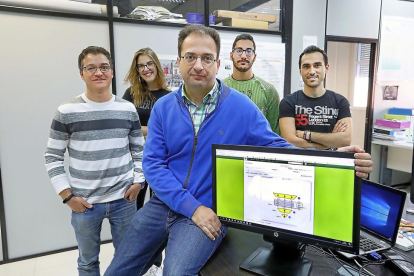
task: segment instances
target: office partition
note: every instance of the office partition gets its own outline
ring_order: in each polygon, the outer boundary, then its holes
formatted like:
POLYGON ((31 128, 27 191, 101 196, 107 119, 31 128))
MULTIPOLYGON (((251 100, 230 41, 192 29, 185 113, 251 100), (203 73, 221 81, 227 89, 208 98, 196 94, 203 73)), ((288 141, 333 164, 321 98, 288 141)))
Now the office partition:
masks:
MULTIPOLYGON (((2 98, 0 102, 0 156, 7 236, 8 259, 13 259, 76 246, 74 232, 70 222, 71 211, 56 194, 46 173, 43 156, 45 151, 51 122, 55 111, 59 104, 84 92, 85 86, 79 75, 77 60, 80 51, 90 45, 97 45, 109 48, 108 27, 107 22, 71 18, 49 17, 0 11, 0 35, 2 42, 0 57, 3 65, 0 69, 2 98)), ((102 237, 106 239, 110 238, 108 227, 105 225, 102 237)))
POLYGON ((327 11, 327 24, 326 35, 347 37, 362 38, 378 39, 381 7, 381 0, 366 0, 362 1, 356 0, 350 0, 346 1, 338 0, 328 0, 327 11))
POLYGON ((298 63, 299 57, 304 48, 304 41, 305 37, 310 37, 316 41, 316 43, 311 43, 323 49, 325 42, 325 26, 326 22, 325 18, 326 14, 326 8, 327 0, 316 0, 312 1, 304 0, 295 0, 293 3, 293 11, 294 9, 293 17, 292 46, 291 67, 291 89, 290 94, 300 89, 302 89, 303 85, 302 79, 299 73, 299 67, 298 63))

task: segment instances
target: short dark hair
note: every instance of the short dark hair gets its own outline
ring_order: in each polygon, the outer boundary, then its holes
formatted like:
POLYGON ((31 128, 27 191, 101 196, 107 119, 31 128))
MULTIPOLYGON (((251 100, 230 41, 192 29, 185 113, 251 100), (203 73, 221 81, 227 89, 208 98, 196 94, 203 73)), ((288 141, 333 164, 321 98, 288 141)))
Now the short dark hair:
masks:
POLYGON ((184 41, 189 35, 194 34, 200 36, 210 36, 214 41, 216 45, 217 55, 216 59, 217 58, 219 57, 220 49, 220 37, 218 33, 215 29, 201 25, 197 24, 190 24, 188 25, 187 25, 180 31, 178 39, 178 56, 182 57, 181 56, 182 45, 184 41))
POLYGON ((111 67, 112 69, 113 67, 113 61, 112 61, 110 53, 105 49, 101 47, 95 46, 90 46, 86 48, 82 50, 82 51, 78 58, 78 66, 80 71, 84 70, 83 69, 83 61, 88 54, 99 55, 97 54, 102 54, 106 56, 108 60, 111 67))
POLYGON ((307 54, 317 52, 321 53, 323 55, 325 66, 328 65, 328 57, 325 51, 314 45, 309 45, 311 46, 306 47, 301 54, 299 58, 299 69, 301 69, 301 59, 304 54, 307 54))
POLYGON ((237 41, 242 40, 248 40, 252 41, 254 49, 252 50, 256 51, 256 46, 255 42, 253 38, 250 34, 241 34, 237 36, 234 41, 232 47, 232 49, 234 49, 236 45, 237 41))

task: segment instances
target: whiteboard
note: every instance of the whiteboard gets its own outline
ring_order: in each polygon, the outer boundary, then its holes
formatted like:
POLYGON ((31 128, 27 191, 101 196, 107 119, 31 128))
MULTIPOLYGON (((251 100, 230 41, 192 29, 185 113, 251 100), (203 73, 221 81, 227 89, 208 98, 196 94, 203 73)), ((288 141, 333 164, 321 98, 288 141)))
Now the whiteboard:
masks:
POLYGON ((412 48, 414 44, 414 18, 408 18, 393 16, 384 16, 382 20, 378 70, 377 77, 377 82, 394 81, 414 81, 414 52, 412 48))

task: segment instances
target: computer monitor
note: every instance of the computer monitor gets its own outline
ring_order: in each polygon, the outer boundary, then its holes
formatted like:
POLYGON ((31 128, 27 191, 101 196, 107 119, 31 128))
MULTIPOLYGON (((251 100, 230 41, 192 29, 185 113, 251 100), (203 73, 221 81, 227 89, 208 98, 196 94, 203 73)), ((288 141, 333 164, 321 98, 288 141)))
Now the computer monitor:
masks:
POLYGON ((260 275, 308 275, 301 272, 311 269, 311 262, 301 256, 305 245, 309 244, 349 252, 354 254, 358 252, 359 244, 361 181, 355 174, 353 153, 265 147, 222 145, 214 144, 212 148, 213 153, 213 208, 223 225, 265 235, 265 240, 273 242, 273 250, 261 248, 256 250, 240 267, 260 275))

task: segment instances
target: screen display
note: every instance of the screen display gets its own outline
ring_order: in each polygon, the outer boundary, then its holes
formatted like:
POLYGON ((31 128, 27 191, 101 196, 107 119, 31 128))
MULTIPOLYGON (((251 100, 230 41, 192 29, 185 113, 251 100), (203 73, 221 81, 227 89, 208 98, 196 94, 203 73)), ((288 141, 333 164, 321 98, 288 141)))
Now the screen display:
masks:
POLYGON ((374 185, 367 182, 363 181, 361 191, 361 216, 360 218, 361 226, 381 236, 390 241, 395 235, 395 231, 399 224, 399 218, 403 205, 402 201, 406 201, 402 194, 387 188, 380 185, 374 185))
POLYGON ((350 158, 341 158, 252 151, 216 149, 215 164, 215 183, 216 209, 218 217, 224 222, 234 222, 238 224, 285 232, 305 237, 312 238, 346 246, 352 246, 354 230, 354 160, 350 158))

